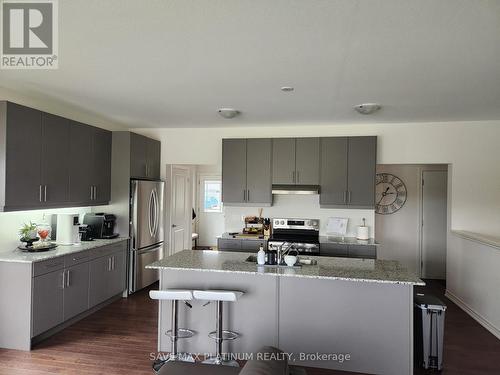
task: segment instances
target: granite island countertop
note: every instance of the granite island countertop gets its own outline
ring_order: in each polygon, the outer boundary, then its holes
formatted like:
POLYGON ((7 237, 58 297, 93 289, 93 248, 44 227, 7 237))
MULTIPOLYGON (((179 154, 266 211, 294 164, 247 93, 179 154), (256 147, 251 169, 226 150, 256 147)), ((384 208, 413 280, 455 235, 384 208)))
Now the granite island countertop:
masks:
POLYGON ((119 237, 112 239, 96 239, 92 241, 85 241, 78 245, 59 245, 55 248, 44 252, 26 252, 19 249, 11 250, 13 251, 0 252, 0 262, 8 262, 31 263, 38 262, 50 259, 97 248, 128 240, 128 237, 119 237))
POLYGON ((303 258, 316 260, 318 265, 304 265, 300 268, 273 268, 261 266, 245 260, 251 255, 256 255, 252 253, 216 251, 212 250, 185 250, 150 264, 145 268, 164 270, 183 270, 209 272, 220 272, 250 274, 280 277, 295 277, 336 280, 415 285, 426 285, 423 281, 403 267, 396 261, 366 259, 319 257, 321 256, 308 256, 303 258))

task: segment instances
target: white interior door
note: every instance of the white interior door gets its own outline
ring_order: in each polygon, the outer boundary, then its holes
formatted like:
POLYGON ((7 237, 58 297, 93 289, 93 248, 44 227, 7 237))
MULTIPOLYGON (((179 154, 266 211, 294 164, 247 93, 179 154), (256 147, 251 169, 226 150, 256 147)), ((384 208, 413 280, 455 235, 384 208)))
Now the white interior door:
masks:
POLYGON ((188 235, 187 231, 189 231, 189 237, 191 232, 190 224, 191 220, 191 201, 190 197, 191 191, 189 178, 190 174, 188 169, 177 167, 172 167, 172 188, 171 211, 171 248, 172 254, 187 249, 191 249, 190 243, 187 242, 188 235))
POLYGON ((422 171, 423 182, 422 193, 422 254, 422 273, 421 277, 432 279, 445 279, 446 271, 446 254, 447 222, 447 171, 422 171))

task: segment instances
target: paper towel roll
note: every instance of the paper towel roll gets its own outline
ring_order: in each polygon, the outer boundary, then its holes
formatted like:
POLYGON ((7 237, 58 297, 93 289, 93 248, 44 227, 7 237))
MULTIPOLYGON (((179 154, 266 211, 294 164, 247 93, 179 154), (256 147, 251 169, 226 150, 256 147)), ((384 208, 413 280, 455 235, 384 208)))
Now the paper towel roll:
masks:
POLYGON ((362 240, 367 240, 371 237, 368 236, 370 235, 368 226, 358 226, 357 229, 357 239, 362 240))

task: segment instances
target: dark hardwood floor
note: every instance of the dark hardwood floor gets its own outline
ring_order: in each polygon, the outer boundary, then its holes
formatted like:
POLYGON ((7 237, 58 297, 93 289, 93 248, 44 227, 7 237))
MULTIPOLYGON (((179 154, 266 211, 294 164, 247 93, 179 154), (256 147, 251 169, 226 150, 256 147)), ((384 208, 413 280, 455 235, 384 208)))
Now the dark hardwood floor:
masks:
MULTIPOLYGON (((156 346, 157 305, 148 298, 147 291, 142 291, 126 299, 122 299, 110 305, 35 346, 31 352, 0 349, 0 374, 34 374, 152 374, 150 354, 155 354, 156 346)), ((475 375, 500 374, 500 340, 497 339, 451 302, 445 299, 448 308, 446 317, 444 365, 443 375, 475 375)), ((430 281, 424 290, 444 298, 444 287, 440 282, 430 281)), ((307 375, 332 375, 349 374, 345 372, 307 368, 307 375)), ((419 375, 430 373, 416 369, 415 373, 419 375)))

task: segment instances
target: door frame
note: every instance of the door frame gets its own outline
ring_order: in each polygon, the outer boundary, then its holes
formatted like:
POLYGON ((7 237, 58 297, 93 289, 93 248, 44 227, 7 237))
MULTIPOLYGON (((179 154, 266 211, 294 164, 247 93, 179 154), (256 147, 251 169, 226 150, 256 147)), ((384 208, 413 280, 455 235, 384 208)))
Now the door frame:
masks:
POLYGON ((187 198, 187 204, 191 209, 185 219, 185 243, 192 244, 192 236, 191 213, 193 205, 193 200, 192 183, 195 170, 194 166, 178 164, 166 164, 165 198, 165 202, 164 206, 165 210, 164 220, 165 222, 164 229, 166 244, 166 252, 168 257, 173 254, 171 233, 172 213, 172 195, 173 191, 172 187, 173 173, 174 169, 182 169, 188 171, 187 198))
POLYGON ((424 172, 447 172, 447 193, 446 199, 447 203, 446 224, 447 231, 446 232, 446 252, 448 247, 448 235, 450 228, 450 214, 451 186, 450 184, 451 180, 451 164, 443 164, 445 165, 440 165, 435 168, 424 166, 420 168, 419 179, 418 200, 419 204, 418 221, 419 225, 418 232, 418 258, 418 276, 422 278, 423 268, 423 263, 424 259, 423 254, 423 239, 424 231, 423 233, 424 199, 424 172))

